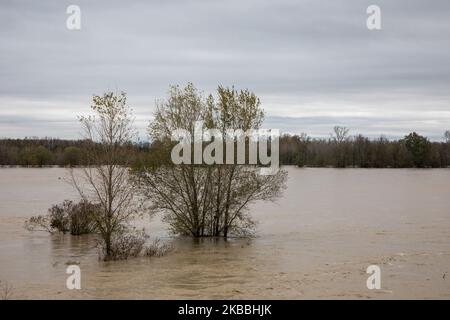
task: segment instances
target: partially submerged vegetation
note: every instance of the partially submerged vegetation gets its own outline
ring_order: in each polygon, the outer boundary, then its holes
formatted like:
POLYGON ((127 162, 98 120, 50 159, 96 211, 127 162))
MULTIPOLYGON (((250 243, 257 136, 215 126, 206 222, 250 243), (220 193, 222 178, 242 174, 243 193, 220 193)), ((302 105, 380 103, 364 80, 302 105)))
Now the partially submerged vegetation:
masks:
POLYGON ((111 243, 107 246, 104 239, 102 237, 99 243, 99 257, 104 260, 125 260, 129 258, 133 258, 139 256, 144 248, 145 240, 146 237, 144 232, 129 231, 125 231, 121 233, 115 233, 111 239, 111 243))
POLYGON ((73 235, 79 235, 89 233, 96 233, 99 237, 100 256, 104 260, 112 260, 125 259, 139 255, 144 248, 145 239, 144 234, 137 234, 130 226, 130 222, 138 215, 135 186, 130 179, 129 171, 131 166, 129 147, 134 138, 133 118, 124 93, 116 94, 110 92, 100 96, 94 96, 92 108, 95 116, 79 117, 84 131, 86 166, 76 171, 70 169, 70 182, 78 192, 81 202, 77 204, 67 201, 60 205, 53 206, 49 211, 49 215, 30 218, 26 224, 31 231, 40 229, 52 232, 69 232, 73 235))
MULTIPOLYGON (((54 205, 48 210, 47 215, 41 215, 32 217, 25 222, 26 229, 30 231, 45 231, 52 234, 56 233, 69 234, 76 236, 88 234, 98 234, 97 224, 95 218, 100 207, 85 200, 75 203, 69 200, 65 200, 62 204, 54 205)), ((100 236, 97 242, 100 260, 124 260, 142 255, 149 257, 155 256, 160 257, 171 251, 173 246, 156 238, 152 243, 146 244, 148 237, 144 230, 136 230, 130 227, 124 227, 120 232, 116 232, 111 239, 109 254, 106 250, 107 246, 103 238, 100 236)))
POLYGON ((159 239, 155 239, 151 244, 146 246, 144 250, 144 252, 145 256, 150 257, 161 257, 175 249, 174 248, 173 245, 167 242, 164 242, 159 239))
POLYGON ((111 246, 111 250, 109 254, 105 251, 106 247, 104 243, 99 243, 99 257, 104 260, 126 260, 130 258, 134 258, 142 255, 146 257, 161 257, 169 253, 174 249, 173 245, 160 239, 156 238, 151 243, 146 244, 148 237, 144 230, 128 230, 127 232, 115 235, 112 240, 111 246))
POLYGON ((96 232, 96 225, 93 217, 100 209, 99 205, 97 205, 85 200, 75 203, 69 200, 65 200, 63 203, 51 206, 48 211, 48 215, 41 215, 32 217, 25 222, 26 228, 31 231, 46 231, 52 233, 58 232, 65 233, 69 233, 73 235, 77 235, 88 234, 96 232))
POLYGON ((84 133, 83 156, 84 166, 76 170, 69 168, 72 184, 82 200, 78 203, 68 201, 50 208, 48 215, 33 217, 26 222, 28 230, 43 230, 77 235, 95 233, 99 235, 100 257, 105 260, 129 259, 143 253, 147 256, 161 256, 171 250, 171 246, 157 240, 145 247, 146 234, 130 228, 130 222, 136 217, 145 213, 149 214, 160 213, 174 234, 196 237, 213 237, 246 236, 251 235, 255 224, 248 212, 249 205, 256 200, 274 201, 285 187, 287 172, 280 170, 271 175, 259 175, 259 165, 224 165, 220 164, 176 165, 168 161, 172 145, 171 132, 178 129, 193 130, 195 122, 202 121, 206 128, 220 128, 222 135, 229 129, 245 131, 261 127, 264 117, 258 97, 250 91, 219 87, 216 96, 203 97, 193 85, 189 84, 186 88, 172 87, 167 100, 160 102, 150 126, 150 136, 158 148, 136 160, 132 142, 135 137, 132 114, 124 93, 116 94, 110 92, 100 96, 94 96, 92 108, 95 115, 80 118, 84 133))
MULTIPOLYGON (((70 169, 71 183, 78 192, 80 199, 98 204, 98 210, 93 211, 92 219, 95 223, 95 227, 102 240, 105 260, 112 259, 122 254, 114 254, 113 242, 121 243, 121 236, 126 237, 129 230, 129 222, 138 214, 135 198, 135 187, 130 180, 129 169, 131 163, 127 146, 135 139, 135 132, 133 125, 133 118, 130 107, 128 106, 125 93, 115 94, 110 92, 100 96, 94 96, 92 106, 93 116, 80 117, 80 122, 82 126, 85 140, 89 141, 86 147, 86 166, 76 171, 70 169)), ((129 250, 137 250, 132 245, 129 250)))
MULTIPOLYGON (((220 164, 185 164, 175 165, 168 160, 173 146, 170 135, 177 130, 184 129, 193 136, 196 123, 203 123, 204 129, 217 129, 223 140, 228 130, 240 129, 244 132, 257 129, 262 125, 264 117, 258 97, 253 93, 247 90, 238 91, 233 88, 219 87, 215 96, 211 95, 205 98, 191 83, 186 88, 172 87, 166 100, 159 102, 149 129, 151 139, 160 141, 160 156, 147 158, 133 173, 140 192, 149 203, 151 212, 163 214, 163 220, 168 223, 171 231, 176 234, 194 237, 210 237, 247 236, 252 234, 255 223, 248 211, 249 204, 259 200, 273 201, 280 195, 285 186, 287 173, 281 169, 271 175, 260 175, 260 166, 254 165, 220 164)), ((221 152, 223 158, 227 156, 226 152, 221 152)))
MULTIPOLYGON (((131 109, 128 105, 125 93, 116 94, 109 92, 101 96, 93 96, 92 112, 96 115, 79 118, 85 134, 78 146, 65 146, 63 164, 68 164, 72 185, 77 190, 81 200, 75 203, 67 200, 50 208, 48 214, 30 218, 26 223, 27 229, 66 233, 73 235, 98 234, 100 257, 104 260, 123 260, 141 255, 150 256, 161 256, 172 250, 171 245, 157 240, 146 246, 147 236, 144 231, 137 231, 130 225, 133 219, 144 214, 161 214, 173 234, 195 237, 212 237, 249 236, 253 234, 255 223, 249 213, 249 205, 256 201, 274 201, 280 196, 286 185, 287 173, 281 169, 270 175, 260 175, 260 164, 236 165, 223 162, 188 164, 175 164, 169 159, 174 145, 171 134, 180 128, 193 136, 196 124, 201 123, 202 129, 214 129, 217 134, 213 139, 223 139, 231 130, 240 130, 244 132, 259 129, 263 123, 264 115, 258 96, 247 90, 238 90, 219 86, 215 95, 203 96, 191 83, 183 88, 177 86, 171 87, 167 99, 159 101, 149 128, 149 136, 153 142, 149 149, 133 142, 136 138, 131 109), (72 167, 80 164, 81 168, 73 171, 72 167)), ((450 164, 450 131, 445 134, 447 142, 436 144, 414 132, 396 143, 385 140, 371 141, 361 136, 351 137, 347 128, 335 127, 333 136, 327 140, 310 139, 306 135, 296 136, 282 136, 280 143, 282 164, 347 167, 352 166, 364 167, 383 166, 408 167, 446 166, 450 164)), ((46 165, 50 155, 38 145, 36 156, 31 156, 33 165, 46 165)), ((235 151, 230 155, 214 150, 214 157, 237 157, 235 151)), ((251 142, 247 136, 244 140, 244 147, 251 142)))
POLYGON ((14 290, 13 286, 9 283, 5 281, 0 280, 0 300, 9 300, 12 298, 14 290))

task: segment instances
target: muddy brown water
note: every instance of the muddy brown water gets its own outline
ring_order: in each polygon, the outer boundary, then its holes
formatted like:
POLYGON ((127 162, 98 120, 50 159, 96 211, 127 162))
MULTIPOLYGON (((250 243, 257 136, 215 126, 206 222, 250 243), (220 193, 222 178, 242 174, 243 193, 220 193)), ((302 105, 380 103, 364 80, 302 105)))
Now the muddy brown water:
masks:
POLYGON ((450 170, 374 169, 302 169, 289 167, 288 189, 276 203, 257 203, 251 207, 251 214, 258 222, 256 238, 251 240, 233 239, 226 241, 207 239, 200 241, 169 236, 165 225, 156 218, 142 222, 150 236, 173 242, 175 250, 166 256, 159 258, 141 258, 117 262, 102 262, 98 260, 93 236, 50 235, 42 232, 28 232, 23 227, 24 220, 33 215, 45 213, 48 207, 65 199, 73 199, 77 196, 64 180, 66 170, 58 168, 35 169, 19 168, 0 168, 0 280, 7 281, 14 287, 13 297, 29 299, 56 298, 104 299, 108 298, 155 299, 185 298, 190 299, 225 299, 382 298, 450 298, 450 170), (81 290, 66 289, 67 264, 78 262, 81 269, 81 290), (368 290, 366 268, 374 264, 381 268, 381 290, 368 290))

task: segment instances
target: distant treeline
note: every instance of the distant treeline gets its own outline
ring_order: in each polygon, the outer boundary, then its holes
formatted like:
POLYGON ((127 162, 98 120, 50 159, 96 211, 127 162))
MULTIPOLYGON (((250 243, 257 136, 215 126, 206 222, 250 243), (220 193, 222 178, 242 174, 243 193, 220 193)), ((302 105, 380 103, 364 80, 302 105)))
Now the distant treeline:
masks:
MULTIPOLYGON (((341 127, 334 127, 334 135, 326 139, 311 138, 305 134, 297 135, 283 135, 280 139, 280 164, 285 165, 292 165, 314 167, 337 167, 342 168, 349 167, 372 168, 399 168, 428 167, 437 168, 450 167, 450 132, 445 132, 445 142, 432 142, 428 139, 414 132, 399 140, 389 140, 383 137, 376 139, 370 139, 361 135, 353 136, 348 136, 348 129, 341 127)), ((85 148, 89 142, 85 140, 67 140, 47 138, 28 138, 24 139, 0 139, 0 165, 5 166, 80 166, 87 165, 85 154, 85 148)), ((128 154, 134 162, 151 156, 159 144, 140 143, 130 145, 128 154)))
MULTIPOLYGON (((37 167, 50 166, 80 166, 87 165, 88 161, 86 155, 86 148, 90 142, 86 140, 68 140, 49 138, 27 138, 23 139, 0 139, 0 165, 5 166, 33 166, 37 167)), ((145 153, 149 148, 149 143, 142 143, 127 146, 130 150, 129 155, 134 159, 139 159, 139 155, 145 153)))
POLYGON ((334 167, 343 168, 348 167, 371 168, 422 168, 426 167, 441 168, 450 166, 450 131, 445 132, 444 136, 445 142, 432 142, 428 139, 414 132, 399 140, 389 140, 383 137, 376 139, 370 139, 361 135, 353 136, 348 135, 349 129, 342 127, 334 127, 334 134, 327 139, 313 139, 304 134, 283 136, 280 141, 280 164, 294 164, 299 166, 322 167, 334 167))

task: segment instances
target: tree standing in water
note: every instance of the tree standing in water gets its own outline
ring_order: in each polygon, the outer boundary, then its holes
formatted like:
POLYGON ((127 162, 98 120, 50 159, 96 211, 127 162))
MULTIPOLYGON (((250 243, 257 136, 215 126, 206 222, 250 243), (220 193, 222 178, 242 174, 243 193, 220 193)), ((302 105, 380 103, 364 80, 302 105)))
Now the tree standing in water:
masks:
POLYGON ((213 140, 219 139, 222 147, 226 131, 240 129, 244 131, 260 128, 264 115, 260 107, 260 102, 256 95, 247 90, 238 91, 233 88, 218 87, 217 97, 209 96, 205 99, 191 83, 184 88, 172 87, 167 100, 159 102, 149 129, 151 139, 160 143, 165 148, 164 155, 154 161, 149 161, 135 171, 136 180, 144 197, 150 200, 151 209, 155 212, 160 212, 174 233, 196 237, 240 235, 248 235, 252 230, 254 222, 248 213, 249 205, 258 200, 272 201, 278 197, 285 186, 287 174, 283 169, 272 175, 260 175, 258 165, 224 164, 223 157, 225 153, 215 154, 219 161, 211 164, 174 164, 168 158, 174 145, 170 138, 174 131, 182 129, 194 136, 196 123, 202 123, 203 129, 214 129, 216 133, 213 140), (157 162, 163 158, 162 164, 157 162))
POLYGON ((86 148, 86 157, 87 165, 79 169, 70 169, 72 183, 78 191, 82 199, 98 204, 101 209, 93 213, 93 219, 103 242, 104 258, 109 259, 112 253, 114 237, 119 236, 126 230, 126 223, 137 213, 133 205, 134 189, 133 184, 129 182, 130 153, 132 141, 135 137, 132 114, 127 102, 125 93, 116 94, 109 92, 100 96, 94 95, 92 109, 95 115, 80 118, 84 133, 84 137, 87 141, 86 148))

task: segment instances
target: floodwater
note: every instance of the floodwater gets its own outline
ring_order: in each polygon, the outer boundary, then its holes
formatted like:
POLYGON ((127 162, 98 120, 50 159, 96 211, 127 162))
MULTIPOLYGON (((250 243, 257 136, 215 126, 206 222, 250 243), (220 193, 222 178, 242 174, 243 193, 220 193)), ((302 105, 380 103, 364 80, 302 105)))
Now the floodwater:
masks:
POLYGON ((16 168, 0 168, 0 280, 6 281, 14 287, 13 298, 38 299, 105 299, 109 298, 152 299, 293 299, 315 298, 336 299, 361 298, 387 299, 396 298, 450 298, 450 170, 370 169, 302 169, 293 167, 287 169, 289 173, 288 188, 277 203, 259 203, 252 206, 251 213, 258 222, 257 237, 251 240, 214 241, 210 239, 198 242, 184 238, 172 238, 166 232, 166 227, 157 217, 144 222, 151 237, 159 237, 174 244, 175 250, 166 256, 158 258, 141 258, 117 262, 103 262, 98 260, 93 236, 50 235, 42 232, 28 232, 23 227, 24 220, 33 215, 45 213, 48 207, 65 199, 74 199, 76 195, 64 179, 66 171, 59 168, 36 169, 16 168), (75 262, 81 267, 81 290, 66 289, 66 266, 75 262), (367 278, 366 267, 377 264, 381 270, 381 290, 369 290, 366 285, 367 278))

